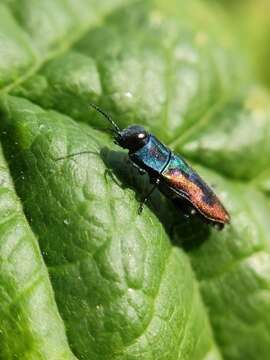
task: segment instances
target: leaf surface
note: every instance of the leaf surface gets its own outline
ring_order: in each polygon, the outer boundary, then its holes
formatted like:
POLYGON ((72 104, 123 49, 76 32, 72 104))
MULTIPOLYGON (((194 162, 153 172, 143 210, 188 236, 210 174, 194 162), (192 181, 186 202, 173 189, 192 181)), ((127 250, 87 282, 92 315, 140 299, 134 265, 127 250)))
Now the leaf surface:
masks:
MULTIPOLYGON (((9 58, 0 60, 2 94, 0 107, 1 125, 1 139, 6 161, 24 212, 33 233, 27 228, 33 239, 26 258, 31 259, 33 250, 43 269, 46 289, 39 299, 52 299, 48 310, 54 321, 43 320, 51 335, 59 328, 59 336, 53 337, 55 354, 67 360, 74 355, 79 359, 158 359, 267 359, 270 352, 270 329, 269 188, 269 94, 254 83, 252 74, 241 55, 235 37, 231 36, 226 18, 208 5, 195 1, 100 1, 53 1, 6 1, 1 5, 5 19, 0 28, 10 46, 9 58), (232 223, 220 232, 203 224, 196 218, 187 220, 170 202, 156 192, 141 216, 137 213, 140 197, 149 187, 147 177, 140 177, 127 163, 127 154, 113 144, 106 132, 108 125, 95 111, 88 108, 91 101, 110 112, 121 128, 135 122, 142 124, 178 153, 183 154, 214 188, 232 215, 232 223)), ((28 330, 23 327, 15 342, 11 332, 13 320, 9 319, 0 326, 0 331, 6 331, 7 344, 22 344, 28 330)), ((33 359, 54 359, 52 351, 41 344, 41 355, 33 353, 33 359)), ((10 345, 0 359, 12 359, 17 350, 10 345)), ((34 339, 44 340, 43 329, 37 328, 34 339)), ((3 272, 3 282, 11 287, 9 275, 3 272)), ((15 288, 10 302, 17 298, 20 288, 15 288)), ((39 271, 33 270, 29 276, 34 282, 39 271)), ((31 319, 31 313, 26 312, 25 324, 31 319)), ((21 312, 28 305, 19 301, 21 312)), ((24 269, 24 260, 17 263, 24 269)), ((28 285, 25 279, 20 286, 28 285)))

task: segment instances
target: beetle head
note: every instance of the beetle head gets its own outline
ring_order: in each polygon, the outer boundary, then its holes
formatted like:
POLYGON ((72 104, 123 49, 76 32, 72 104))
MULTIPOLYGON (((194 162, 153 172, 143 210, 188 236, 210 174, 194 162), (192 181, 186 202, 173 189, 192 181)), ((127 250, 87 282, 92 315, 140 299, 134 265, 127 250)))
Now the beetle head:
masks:
POLYGON ((105 118, 112 126, 110 130, 114 133, 115 139, 115 143, 123 148, 128 149, 131 154, 136 151, 142 147, 147 143, 149 139, 149 135, 145 129, 141 126, 137 125, 132 125, 122 130, 118 126, 109 115, 104 111, 94 104, 89 105, 98 111, 98 112, 102 114, 105 118))
POLYGON ((147 131, 141 126, 137 125, 132 125, 128 127, 119 132, 115 139, 117 144, 122 147, 129 150, 132 153, 136 151, 145 145, 146 145, 149 139, 149 135, 147 131))

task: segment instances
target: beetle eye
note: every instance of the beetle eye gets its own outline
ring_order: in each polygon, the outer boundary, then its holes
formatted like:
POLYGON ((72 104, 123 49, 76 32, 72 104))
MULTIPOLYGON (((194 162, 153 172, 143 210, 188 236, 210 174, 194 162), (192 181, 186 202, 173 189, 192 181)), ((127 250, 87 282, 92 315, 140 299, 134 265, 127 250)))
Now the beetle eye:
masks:
POLYGON ((139 139, 141 139, 145 138, 146 134, 144 133, 139 133, 138 136, 139 139))

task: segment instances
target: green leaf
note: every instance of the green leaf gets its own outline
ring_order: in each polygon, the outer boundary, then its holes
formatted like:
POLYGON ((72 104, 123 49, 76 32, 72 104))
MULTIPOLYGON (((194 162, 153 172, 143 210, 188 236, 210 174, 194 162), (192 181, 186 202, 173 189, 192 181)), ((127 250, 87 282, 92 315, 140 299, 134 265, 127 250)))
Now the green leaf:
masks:
POLYGON ((218 358, 208 321, 188 259, 180 248, 172 248, 167 235, 158 219, 146 208, 142 217, 137 214, 138 205, 134 198, 134 190, 125 190, 111 179, 106 169, 117 161, 119 169, 124 165, 123 161, 119 162, 116 150, 109 150, 111 141, 99 132, 75 123, 71 119, 54 112, 46 112, 26 101, 16 98, 6 98, 3 105, 6 112, 7 130, 10 134, 7 146, 12 146, 10 164, 18 188, 24 203, 27 216, 31 221, 35 233, 39 234, 39 240, 50 274, 61 316, 65 322, 71 346, 78 357, 87 358, 110 358, 110 353, 115 358, 134 358, 145 353, 145 358, 166 359, 176 358, 186 353, 191 357, 200 359, 210 355, 218 358), (66 155, 88 150, 88 154, 71 159, 61 159, 66 155), (41 189, 48 189, 46 198, 41 189), (16 138, 17 146, 11 145, 16 138))
POLYGON ((19 201, 15 193, 1 149, 0 158, 0 212, 1 216, 0 231, 0 301, 1 305, 0 324, 0 359, 18 358, 27 360, 34 359, 75 359, 68 348, 64 327, 55 304, 54 298, 47 270, 39 251, 37 240, 30 229, 24 215, 19 201))
POLYGON ((0 29, 0 47, 1 51, 0 68, 0 86, 3 90, 8 91, 23 81, 38 69, 45 61, 59 53, 71 47, 73 43, 92 27, 98 23, 102 22, 103 18, 115 8, 121 4, 123 0, 104 0, 102 1, 94 0, 23 0, 19 1, 15 0, 4 0, 3 4, 0 4, 0 16, 1 20, 0 29))
MULTIPOLYGON (((198 1, 155 0, 151 1, 20 1, 13 0, 2 3, 4 21, 0 23, 0 29, 11 49, 8 60, 0 57, 2 95, 0 105, 0 136, 8 168, 21 204, 13 194, 14 211, 20 211, 29 243, 22 257, 16 261, 15 288, 7 270, 1 272, 0 284, 9 295, 8 301, 19 306, 16 318, 0 309, 0 335, 5 334, 0 353, 0 359, 13 359, 23 352, 23 359, 85 359, 132 360, 268 359, 270 351, 270 330, 269 178, 270 135, 269 130, 269 94, 253 81, 253 74, 242 57, 236 35, 230 34, 227 18, 218 10, 198 1), (111 137, 104 132, 108 125, 89 105, 90 101, 98 104, 110 113, 121 127, 140 122, 177 152, 186 156, 215 190, 230 212, 233 221, 220 233, 195 218, 186 220, 170 202, 156 192, 140 217, 137 212, 141 194, 149 189, 148 177, 140 177, 127 163, 127 154, 113 143, 111 137), (46 288, 37 300, 46 305, 29 307, 33 303, 32 292, 22 291, 37 280, 46 288), (38 270, 33 267, 26 278, 21 276, 32 263, 39 264, 38 270), (14 323, 18 328, 14 336, 14 323)), ((8 243, 0 225, 0 243, 8 243)), ((3 266, 13 274, 12 266, 7 259, 3 266)), ((5 253, 0 246, 0 260, 5 253)), ((15 217, 14 226, 21 226, 15 217)))
POLYGON ((247 52, 250 58, 250 61, 254 68, 255 73, 260 82, 269 88, 270 84, 269 58, 270 54, 268 43, 269 39, 270 29, 269 13, 270 9, 270 4, 268 0, 259 0, 255 2, 251 0, 246 1, 220 1, 229 15, 231 26, 235 28, 241 38, 241 41, 243 50, 247 52))

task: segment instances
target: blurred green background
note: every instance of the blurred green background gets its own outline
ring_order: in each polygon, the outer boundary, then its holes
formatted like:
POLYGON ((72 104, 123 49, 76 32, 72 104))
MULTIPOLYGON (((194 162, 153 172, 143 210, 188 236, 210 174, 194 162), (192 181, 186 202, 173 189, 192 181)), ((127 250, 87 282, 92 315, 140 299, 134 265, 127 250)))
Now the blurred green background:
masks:
POLYGON ((227 15, 232 27, 236 29, 233 30, 240 35, 243 47, 249 57, 258 79, 261 83, 269 88, 270 86, 270 16, 270 0, 209 0, 209 2, 221 7, 227 15))

